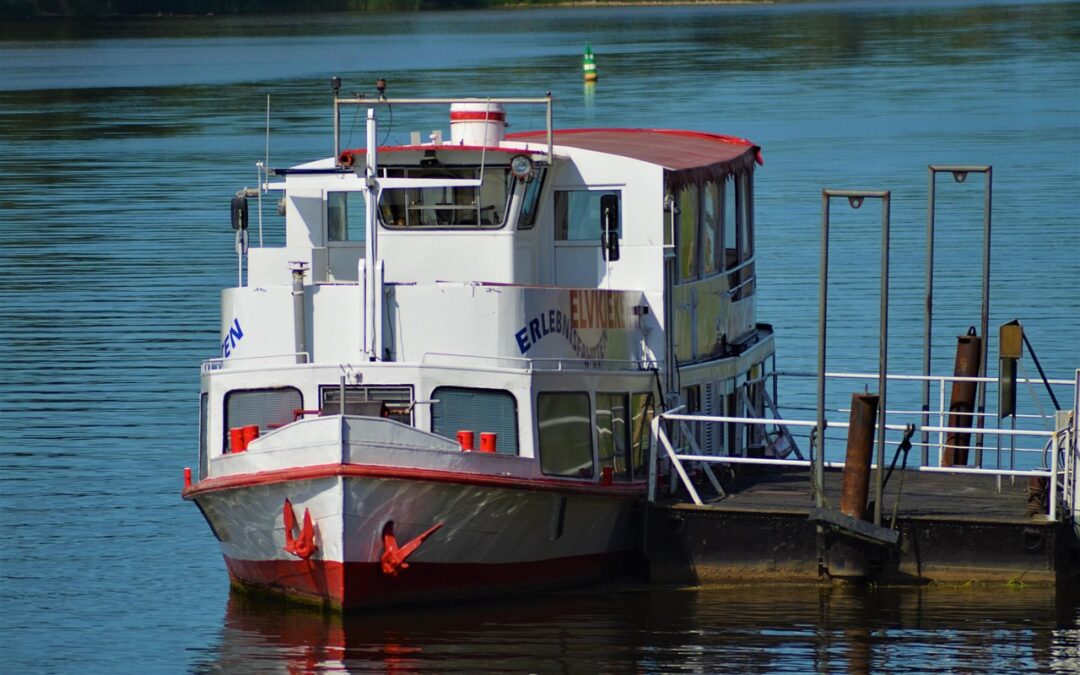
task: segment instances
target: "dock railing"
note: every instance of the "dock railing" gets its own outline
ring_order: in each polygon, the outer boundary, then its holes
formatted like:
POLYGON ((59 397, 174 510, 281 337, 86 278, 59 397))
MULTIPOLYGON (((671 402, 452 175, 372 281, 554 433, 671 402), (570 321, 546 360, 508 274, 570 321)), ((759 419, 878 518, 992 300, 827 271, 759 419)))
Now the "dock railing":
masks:
MULTIPOLYGON (((1008 428, 1001 428, 995 413, 968 413, 977 422, 971 428, 946 426, 949 415, 946 388, 954 382, 969 380, 996 384, 996 379, 889 375, 887 379, 919 385, 928 380, 939 388, 938 409, 929 413, 931 424, 919 424, 926 412, 915 407, 886 410, 886 445, 896 449, 895 464, 902 443, 910 443, 913 448, 922 446, 921 457, 905 454, 901 468, 907 471, 1047 479, 1048 520, 1072 520, 1080 533, 1080 450, 1077 427, 1080 416, 1080 370, 1074 380, 1047 380, 1047 386, 1072 386, 1074 399, 1065 411, 1046 412, 1042 410, 1015 415, 1008 428), (971 434, 976 457, 973 465, 942 466, 948 434, 971 434), (912 431, 934 435, 937 441, 925 445, 914 440, 921 434, 912 431), (977 447, 976 434, 985 435, 984 447, 977 447), (995 462, 987 462, 991 453, 997 454, 995 462), (933 448, 936 461, 929 461, 933 448)), ((793 459, 789 447, 779 456, 769 456, 768 445, 764 456, 748 456, 744 449, 742 454, 711 454, 702 451, 697 439, 703 425, 759 426, 786 429, 788 438, 809 440, 816 432, 816 420, 773 417, 689 414, 682 407, 660 413, 652 420, 654 458, 649 489, 649 501, 657 500, 661 466, 670 468, 670 491, 681 484, 694 504, 705 504, 687 468, 699 469, 721 499, 726 494, 713 469, 717 466, 751 465, 810 469, 813 465, 814 443, 806 442, 807 459, 797 452, 793 459)), ((836 443, 844 439, 828 437, 831 430, 847 430, 848 421, 827 418, 824 468, 843 468, 844 449, 836 443)), ((877 380, 877 374, 847 373, 826 373, 828 381, 877 380)), ((815 377, 807 373, 773 372, 763 378, 815 377)), ((827 407, 827 411, 834 417, 851 412, 842 406, 827 407)), ((814 408, 794 406, 775 410, 806 411, 814 408)), ((1022 384, 1042 384, 1043 380, 1017 380, 1022 384)), ((892 401, 905 401, 906 397, 893 395, 892 401)), ((1039 408, 1035 396, 1033 406, 1039 408)))

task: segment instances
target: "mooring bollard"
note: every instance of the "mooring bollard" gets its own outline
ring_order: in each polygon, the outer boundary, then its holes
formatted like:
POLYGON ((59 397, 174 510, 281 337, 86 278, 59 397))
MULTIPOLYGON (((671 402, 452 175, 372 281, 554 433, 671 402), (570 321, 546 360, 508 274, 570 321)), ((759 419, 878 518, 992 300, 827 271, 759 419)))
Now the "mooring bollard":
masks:
POLYGON ((854 518, 864 519, 869 489, 871 458, 874 441, 879 396, 875 394, 853 394, 852 396, 846 454, 839 511, 854 518))
MULTIPOLYGON (((964 381, 953 382, 950 404, 949 427, 970 429, 974 422, 973 414, 978 386, 978 382, 964 381)), ((973 326, 967 334, 958 337, 954 370, 954 376, 958 377, 973 378, 979 376, 982 348, 982 338, 976 334, 973 326)), ((942 466, 963 466, 968 464, 968 452, 971 436, 971 432, 954 432, 946 435, 946 444, 941 461, 942 466)))
MULTIPOLYGON (((868 495, 878 407, 880 398, 877 394, 856 394, 852 395, 847 444, 839 511, 852 519, 865 520, 868 495)), ((864 579, 869 574, 869 563, 865 545, 848 537, 834 535, 829 537, 826 560, 829 577, 843 581, 852 581, 864 579)))

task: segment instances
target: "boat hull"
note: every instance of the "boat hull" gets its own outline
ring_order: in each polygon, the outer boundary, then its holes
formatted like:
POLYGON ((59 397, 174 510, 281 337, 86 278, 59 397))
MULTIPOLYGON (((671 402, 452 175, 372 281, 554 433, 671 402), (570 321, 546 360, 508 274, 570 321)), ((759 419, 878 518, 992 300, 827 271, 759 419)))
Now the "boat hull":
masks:
POLYGON ((283 594, 305 601, 345 608, 488 596, 574 586, 601 581, 639 569, 642 490, 634 486, 572 486, 566 481, 493 481, 491 477, 450 475, 343 464, 306 471, 304 477, 256 474, 234 478, 216 487, 211 480, 192 495, 218 538, 233 586, 283 594), (287 551, 286 508, 294 512, 293 538, 297 537, 305 512, 311 516, 314 550, 307 558, 287 551), (387 554, 396 545, 401 549, 435 527, 407 556, 387 554))

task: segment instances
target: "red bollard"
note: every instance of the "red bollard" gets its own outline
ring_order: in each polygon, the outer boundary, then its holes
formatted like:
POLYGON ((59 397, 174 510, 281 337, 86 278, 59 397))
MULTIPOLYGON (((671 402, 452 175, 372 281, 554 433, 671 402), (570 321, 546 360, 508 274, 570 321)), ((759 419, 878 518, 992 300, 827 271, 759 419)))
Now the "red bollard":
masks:
POLYGON ((492 453, 496 452, 497 437, 496 433, 486 432, 482 432, 480 435, 480 452, 492 453))
POLYGON ((259 427, 256 425, 249 425, 242 428, 243 440, 243 445, 245 450, 247 449, 251 442, 259 438, 259 427))
POLYGON ((457 433, 457 439, 463 452, 470 452, 474 450, 474 442, 475 436, 473 431, 459 430, 457 433))
POLYGON ((184 488, 187 489, 191 488, 192 484, 192 471, 190 467, 185 467, 183 472, 184 478, 184 488))

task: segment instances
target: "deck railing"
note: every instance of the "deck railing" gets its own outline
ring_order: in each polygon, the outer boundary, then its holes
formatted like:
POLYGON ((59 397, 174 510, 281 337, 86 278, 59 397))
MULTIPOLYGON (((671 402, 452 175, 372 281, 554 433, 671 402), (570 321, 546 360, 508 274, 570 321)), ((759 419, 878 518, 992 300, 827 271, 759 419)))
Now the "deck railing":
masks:
MULTIPOLYGON (((1042 429, 996 428, 984 424, 982 429, 945 426, 949 413, 944 392, 947 384, 968 379, 976 379, 981 382, 997 381, 983 378, 931 377, 892 375, 888 379, 922 382, 928 379, 937 383, 941 391, 938 410, 930 411, 929 416, 936 424, 919 424, 910 420, 927 414, 921 410, 898 409, 886 411, 887 444, 898 449, 901 433, 911 440, 911 446, 924 448, 921 461, 905 456, 904 469, 924 472, 1011 477, 1039 477, 1048 479, 1049 520, 1076 520, 1080 512, 1080 445, 1077 432, 1080 403, 1080 370, 1075 381, 1049 380, 1050 385, 1073 385, 1073 400, 1068 410, 1052 415, 1026 414, 1021 417, 1026 426, 1046 426, 1042 429), (986 435, 993 443, 998 455, 996 466, 985 466, 986 448, 977 454, 973 466, 942 466, 941 456, 949 446, 945 443, 946 435, 955 434, 986 435), (928 445, 913 440, 921 433, 936 435, 937 441, 928 445), (1002 442, 1008 442, 1008 467, 1001 466, 1002 442), (937 448, 936 461, 927 461, 928 448, 937 448), (1018 453, 1026 453, 1022 461, 1017 461, 1018 453), (904 418, 905 423, 897 423, 896 418, 904 418)), ((670 464, 672 489, 680 482, 694 504, 702 505, 703 501, 687 470, 687 464, 698 466, 720 496, 724 492, 713 471, 713 465, 750 465, 810 468, 813 464, 813 443, 806 444, 806 458, 796 452, 797 458, 770 456, 754 457, 743 454, 711 454, 703 452, 697 440, 702 425, 756 425, 764 428, 785 429, 796 439, 809 439, 816 431, 817 422, 812 420, 692 414, 678 408, 658 414, 652 423, 654 461, 650 464, 649 500, 656 501, 658 462, 670 464)), ((829 439, 828 430, 849 428, 848 421, 826 419, 825 468, 843 468, 843 448, 836 445, 837 438, 829 439)), ((827 373, 829 380, 877 379, 877 375, 861 374, 827 373)), ((996 415, 973 413, 984 421, 996 421, 996 415)), ((756 382, 784 375, 790 377, 793 373, 770 373, 756 382)), ((834 415, 850 412, 842 407, 834 407, 828 410, 834 415)), ((974 437, 970 447, 974 448, 977 442, 974 437)))

